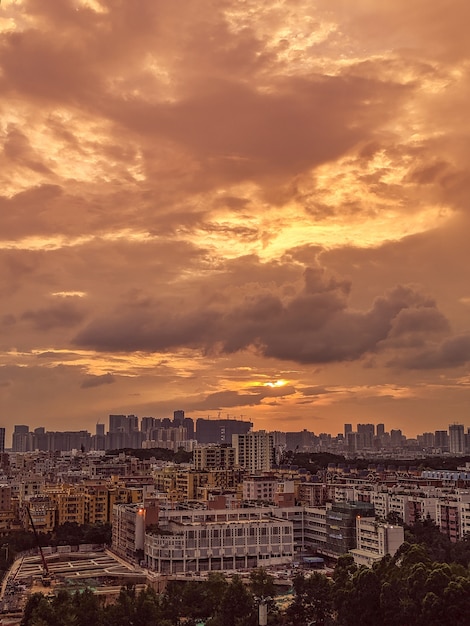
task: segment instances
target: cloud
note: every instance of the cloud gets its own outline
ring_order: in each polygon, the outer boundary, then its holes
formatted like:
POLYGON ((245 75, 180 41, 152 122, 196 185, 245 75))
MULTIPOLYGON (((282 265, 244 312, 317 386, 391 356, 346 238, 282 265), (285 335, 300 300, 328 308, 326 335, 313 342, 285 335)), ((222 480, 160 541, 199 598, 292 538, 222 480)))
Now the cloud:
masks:
POLYGON ((85 389, 92 388, 104 385, 114 384, 116 381, 116 377, 109 373, 104 375, 96 376, 89 376, 81 383, 80 388, 85 389))
POLYGON ((420 369, 424 370, 431 369, 443 369, 460 367, 470 362, 470 334, 463 334, 463 335, 451 337, 445 340, 439 345, 432 349, 426 349, 414 354, 390 361, 391 366, 413 370, 414 369, 420 369))
POLYGON ((247 393, 227 390, 210 394, 203 400, 199 402, 193 402, 191 406, 192 410, 202 411, 209 410, 214 411, 234 407, 253 406, 260 405, 264 400, 279 397, 286 397, 295 394, 295 388, 291 386, 287 385, 283 387, 274 388, 263 386, 258 386, 249 388, 247 393))
POLYGON ((86 314, 82 307, 72 302, 62 301, 64 302, 55 303, 46 308, 25 311, 21 316, 21 319, 32 324, 35 329, 41 331, 49 331, 58 328, 70 328, 78 325, 84 319, 86 314))
POLYGON ((293 414, 308 425, 314 402, 320 418, 336 424, 344 415, 373 420, 378 413, 403 423, 406 409, 436 421, 451 407, 454 415, 464 415, 466 387, 455 382, 453 368, 467 365, 468 283, 470 209, 468 102, 470 95, 468 4, 465 0, 397 1, 302 0, 274 3, 255 0, 235 1, 99 0, 20 0, 2 4, 0 51, 0 294, 2 298, 0 367, 10 368, 1 395, 6 415, 47 415, 61 423, 65 407, 78 418, 100 419, 109 412, 171 411, 174 406, 215 407, 245 403, 259 424, 281 423, 293 414), (414 390, 399 402, 358 401, 358 390, 370 384, 414 390), (82 384, 104 380, 107 371, 119 377, 119 385, 81 394, 82 384), (283 378, 289 384, 269 393, 260 383, 283 378), (355 392, 332 394, 339 380, 355 392), (414 391, 438 387, 430 401, 414 391))
POLYGON ((249 292, 233 303, 226 302, 193 308, 189 299, 176 310, 171 302, 159 301, 146 310, 121 312, 116 311, 105 319, 95 319, 79 332, 73 342, 78 346, 108 351, 139 350, 153 352, 172 350, 188 346, 206 352, 230 353, 256 348, 261 355, 277 359, 312 364, 359 360, 366 355, 382 350, 388 342, 404 335, 428 336, 448 329, 447 319, 438 310, 434 301, 411 287, 399 286, 375 299, 370 310, 356 311, 348 307, 349 283, 330 275, 318 266, 305 269, 303 289, 288 297, 269 293, 249 292))

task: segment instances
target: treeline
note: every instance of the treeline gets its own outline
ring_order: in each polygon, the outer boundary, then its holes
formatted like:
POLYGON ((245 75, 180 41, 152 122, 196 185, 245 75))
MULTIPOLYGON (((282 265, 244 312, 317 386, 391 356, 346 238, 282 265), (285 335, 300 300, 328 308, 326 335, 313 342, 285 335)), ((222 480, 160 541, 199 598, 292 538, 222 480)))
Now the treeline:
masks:
POLYGON ((424 459, 402 460, 392 459, 363 459, 359 458, 347 459, 344 456, 326 452, 320 453, 297 452, 287 451, 281 460, 282 464, 300 467, 305 469, 311 473, 326 469, 330 463, 341 464, 361 470, 366 470, 372 465, 385 466, 388 468, 393 468, 396 472, 398 469, 407 471, 413 468, 419 471, 428 470, 449 470, 454 471, 459 467, 465 466, 465 462, 470 462, 470 456, 450 457, 440 455, 427 457, 424 459))
POLYGON ((470 613, 470 570, 459 563, 445 563, 432 561, 425 545, 405 543, 394 558, 387 556, 371 568, 356 566, 351 555, 340 556, 331 579, 320 572, 300 573, 294 577, 292 602, 281 609, 275 601, 275 587, 273 578, 262 569, 254 570, 247 585, 236 575, 229 581, 220 573, 210 573, 207 581, 170 581, 164 594, 158 595, 149 588, 137 593, 134 587, 123 588, 115 604, 105 606, 90 592, 71 594, 64 590, 52 599, 36 594, 29 599, 21 626, 88 626, 92 623, 96 626, 175 626, 182 624, 189 626, 204 623, 208 626, 255 626, 258 622, 258 602, 262 597, 268 604, 268 625, 273 626, 301 626, 309 624, 322 626, 467 626, 470 613))
MULTIPOLYGON (((288 451, 284 452, 279 464, 303 468, 313 474, 327 468, 330 463, 353 466, 359 470, 367 470, 370 465, 385 465, 389 468, 404 469, 416 468, 420 471, 441 469, 446 470, 455 470, 460 466, 464 466, 466 462, 470 462, 470 456, 464 457, 447 457, 441 455, 412 460, 374 459, 366 459, 356 458, 348 460, 342 455, 326 452, 316 453, 288 451)), ((133 456, 142 460, 154 459, 173 462, 178 464, 191 462, 193 458, 193 453, 180 448, 176 452, 165 448, 154 448, 144 449, 125 448, 105 451, 107 456, 116 456, 122 453, 133 456)))
POLYGON ((106 456, 117 456, 121 453, 132 456, 141 460, 149 460, 154 457, 157 460, 169 461, 178 464, 191 462, 193 457, 193 453, 187 451, 180 447, 176 452, 172 450, 164 448, 160 448, 148 448, 142 449, 126 448, 106 451, 106 456))

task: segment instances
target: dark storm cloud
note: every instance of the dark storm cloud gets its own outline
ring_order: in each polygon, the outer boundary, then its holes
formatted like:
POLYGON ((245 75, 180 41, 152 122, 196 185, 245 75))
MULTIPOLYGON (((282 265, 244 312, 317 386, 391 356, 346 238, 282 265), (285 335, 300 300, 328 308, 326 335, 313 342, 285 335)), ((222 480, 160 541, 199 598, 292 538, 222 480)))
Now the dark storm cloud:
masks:
POLYGON ((65 302, 54 303, 46 308, 25 311, 21 316, 21 319, 32 324, 36 330, 45 331, 49 331, 58 328, 70 328, 78 325, 84 319, 86 314, 82 307, 72 302, 63 301, 65 302))
POLYGON ((304 288, 290 299, 279 295, 250 293, 226 309, 203 305, 195 311, 191 302, 185 300, 176 311, 170 303, 160 302, 158 306, 133 314, 122 315, 117 312, 105 319, 96 319, 78 333, 74 341, 75 345, 101 350, 122 351, 127 350, 162 351, 191 346, 206 352, 232 353, 254 347, 265 356, 302 363, 326 363, 356 360, 384 348, 389 340, 401 335, 414 333, 430 335, 447 328, 444 316, 437 310, 435 302, 412 288, 399 286, 376 299, 368 311, 355 311, 348 307, 349 282, 329 276, 321 267, 307 268, 304 277, 304 288))
POLYGON ((445 340, 438 346, 433 349, 423 350, 408 357, 404 357, 393 360, 388 364, 394 367, 398 367, 411 370, 442 369, 454 368, 463 366, 470 362, 470 334, 463 334, 463 335, 452 337, 445 340))
POLYGON ((80 386, 83 390, 84 389, 92 388, 104 385, 114 384, 116 381, 116 377, 109 373, 97 376, 89 376, 84 380, 82 382, 80 386))

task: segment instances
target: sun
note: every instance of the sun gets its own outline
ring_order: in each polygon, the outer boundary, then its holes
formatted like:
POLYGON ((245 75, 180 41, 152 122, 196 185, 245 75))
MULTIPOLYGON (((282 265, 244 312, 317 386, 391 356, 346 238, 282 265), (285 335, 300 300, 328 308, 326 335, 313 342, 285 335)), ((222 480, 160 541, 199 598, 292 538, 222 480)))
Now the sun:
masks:
POLYGON ((263 385, 266 386, 273 388, 285 386, 287 383, 287 381, 282 379, 281 379, 274 382, 267 382, 263 385))

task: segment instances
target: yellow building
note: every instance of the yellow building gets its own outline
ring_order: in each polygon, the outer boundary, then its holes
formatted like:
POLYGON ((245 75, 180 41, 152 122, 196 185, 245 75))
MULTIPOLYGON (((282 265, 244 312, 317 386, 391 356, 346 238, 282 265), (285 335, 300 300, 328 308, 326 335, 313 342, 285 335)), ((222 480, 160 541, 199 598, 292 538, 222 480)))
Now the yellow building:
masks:
POLYGON ((28 512, 28 508, 35 528, 38 533, 43 533, 52 532, 56 525, 57 505, 53 498, 44 494, 31 497, 24 501, 20 509, 20 514, 22 527, 26 530, 32 530, 30 518, 28 512))
POLYGON ((189 469, 182 469, 178 467, 166 467, 161 470, 157 470, 154 474, 155 486, 158 491, 167 494, 171 500, 175 501, 188 500, 196 500, 199 496, 199 489, 208 484, 209 473, 205 471, 197 471, 189 469))

